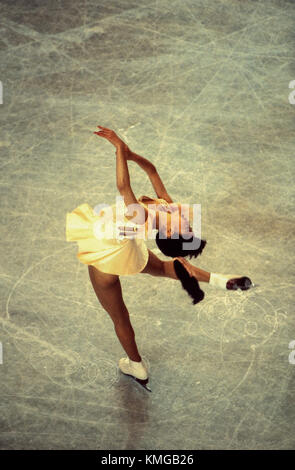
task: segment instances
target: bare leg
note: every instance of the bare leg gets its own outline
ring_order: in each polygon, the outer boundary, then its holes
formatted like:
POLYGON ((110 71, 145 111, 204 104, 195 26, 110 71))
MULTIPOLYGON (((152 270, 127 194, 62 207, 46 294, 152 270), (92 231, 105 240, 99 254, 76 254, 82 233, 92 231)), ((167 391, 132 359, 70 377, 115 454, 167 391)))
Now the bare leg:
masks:
POLYGON ((185 268, 189 274, 197 279, 197 281, 211 283, 211 285, 220 287, 224 289, 232 290, 236 290, 239 288, 242 290, 246 290, 254 286, 250 278, 243 276, 233 274, 229 275, 224 275, 216 273, 211 273, 198 268, 190 263, 189 261, 182 257, 175 258, 171 261, 164 261, 158 258, 154 253, 149 250, 149 259, 147 265, 141 272, 156 276, 167 277, 178 280, 174 267, 174 260, 177 259, 185 268))
POLYGON ((100 303, 110 316, 114 324, 114 329, 121 344, 130 359, 137 362, 141 362, 141 357, 139 354, 135 340, 135 334, 129 318, 129 313, 123 300, 121 285, 119 278, 120 276, 103 273, 99 271, 93 266, 89 265, 88 268, 90 278, 95 292, 100 303))
MULTIPOLYGON (((208 283, 210 279, 210 273, 203 270, 195 266, 190 263, 186 259, 179 257, 178 258, 174 258, 174 259, 178 259, 184 266, 186 268, 190 275, 195 277, 198 281, 202 282, 206 282, 208 283)), ((174 260, 170 261, 164 261, 164 265, 165 277, 169 277, 174 279, 178 279, 175 272, 174 267, 174 260)))
POLYGON ((145 268, 140 272, 150 274, 154 276, 159 276, 171 278, 176 280, 180 280, 179 279, 175 272, 174 267, 174 260, 177 259, 182 263, 189 273, 189 274, 194 276, 198 281, 203 282, 209 282, 210 278, 210 273, 196 267, 190 263, 185 259, 181 257, 175 258, 171 261, 164 261, 158 258, 153 252, 149 250, 149 259, 147 264, 145 268))

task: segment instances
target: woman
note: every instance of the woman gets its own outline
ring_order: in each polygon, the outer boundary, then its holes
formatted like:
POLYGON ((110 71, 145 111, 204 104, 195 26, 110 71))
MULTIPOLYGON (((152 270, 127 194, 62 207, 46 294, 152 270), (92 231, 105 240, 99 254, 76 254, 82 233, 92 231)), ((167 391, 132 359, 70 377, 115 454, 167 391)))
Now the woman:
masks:
POLYGON ((154 165, 146 159, 132 152, 124 142, 110 129, 98 125, 99 131, 93 132, 98 136, 106 139, 116 147, 116 180, 119 193, 124 198, 125 212, 118 225, 114 212, 114 205, 110 206, 112 210, 100 210, 98 215, 88 204, 79 205, 72 213, 68 213, 66 229, 67 241, 77 241, 79 246, 78 259, 88 265, 90 279, 98 299, 113 321, 116 334, 128 357, 119 360, 119 367, 122 372, 133 377, 144 386, 148 383, 148 370, 146 362, 140 356, 135 340, 135 334, 131 324, 128 311, 123 299, 119 276, 140 273, 180 280, 183 287, 193 299, 194 305, 204 299, 204 293, 199 286, 199 280, 225 289, 235 290, 239 288, 245 290, 254 285, 248 277, 236 275, 225 275, 207 272, 193 265, 183 258, 187 256, 196 257, 201 253, 207 242, 194 236, 190 224, 190 217, 185 217, 182 213, 180 203, 173 203, 154 165), (157 195, 154 199, 143 195, 137 200, 132 190, 127 161, 134 161, 147 173, 157 195), (145 240, 151 229, 157 230, 156 241, 159 248, 165 255, 174 258, 170 261, 163 261, 147 248, 145 240), (116 234, 108 237, 102 235, 102 222, 109 221, 116 234), (184 249, 184 243, 192 243, 193 248, 184 249), (175 212, 180 217, 174 217, 175 212))

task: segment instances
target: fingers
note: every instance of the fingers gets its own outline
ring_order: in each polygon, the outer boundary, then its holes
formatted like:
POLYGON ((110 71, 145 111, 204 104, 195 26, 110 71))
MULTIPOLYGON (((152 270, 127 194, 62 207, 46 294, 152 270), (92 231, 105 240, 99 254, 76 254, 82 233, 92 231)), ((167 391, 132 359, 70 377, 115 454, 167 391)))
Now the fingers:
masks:
POLYGON ((102 137, 107 138, 108 138, 111 136, 104 131, 97 131, 93 133, 95 134, 102 137))
POLYGON ((110 129, 106 128, 102 126, 96 126, 100 129, 99 131, 95 131, 94 134, 99 135, 97 136, 103 137, 109 140, 112 139, 114 132, 110 129))
POLYGON ((105 127, 100 126, 96 126, 99 128, 103 131, 107 131, 105 132, 109 131, 107 132, 112 132, 112 130, 105 127))

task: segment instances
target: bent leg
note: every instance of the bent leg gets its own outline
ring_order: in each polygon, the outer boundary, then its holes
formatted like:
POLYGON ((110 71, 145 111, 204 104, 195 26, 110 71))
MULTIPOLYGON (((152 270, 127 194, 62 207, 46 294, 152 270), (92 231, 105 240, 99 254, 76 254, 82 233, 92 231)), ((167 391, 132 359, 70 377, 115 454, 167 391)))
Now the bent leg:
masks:
POLYGON ((126 352, 129 358, 134 361, 140 362, 141 358, 139 354, 135 340, 135 334, 129 318, 129 313, 123 299, 121 285, 118 275, 107 274, 97 270, 94 266, 88 264, 88 269, 91 282, 98 299, 100 303, 110 316, 113 322, 115 331, 120 342, 123 348, 126 352))

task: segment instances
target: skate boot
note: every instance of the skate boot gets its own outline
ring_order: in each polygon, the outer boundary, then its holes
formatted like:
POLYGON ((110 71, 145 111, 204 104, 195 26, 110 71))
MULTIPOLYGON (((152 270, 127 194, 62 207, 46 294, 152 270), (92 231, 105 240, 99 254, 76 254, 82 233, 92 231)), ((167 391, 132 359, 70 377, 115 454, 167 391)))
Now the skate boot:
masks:
POLYGON ((148 368, 145 360, 144 359, 140 362, 136 362, 131 360, 128 356, 119 360, 119 369, 126 375, 130 376, 134 379, 142 386, 147 390, 151 392, 151 391, 147 386, 148 380, 149 382, 148 375, 148 368))
POLYGON ((211 273, 209 283, 214 286, 229 290, 235 290, 239 289, 243 290, 247 290, 252 287, 254 287, 254 285, 249 277, 235 274, 230 274, 226 275, 217 273, 211 273))

